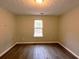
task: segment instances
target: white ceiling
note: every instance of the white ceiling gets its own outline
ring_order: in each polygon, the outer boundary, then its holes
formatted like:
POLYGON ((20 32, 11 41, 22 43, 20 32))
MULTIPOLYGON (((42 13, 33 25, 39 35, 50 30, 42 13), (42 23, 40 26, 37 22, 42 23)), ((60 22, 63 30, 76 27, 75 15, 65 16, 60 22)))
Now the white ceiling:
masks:
POLYGON ((0 0, 0 7, 2 7, 6 9, 7 9, 15 14, 20 15, 40 15, 40 13, 44 13, 44 15, 60 15, 65 12, 79 5, 79 0, 48 0, 44 1, 44 3, 40 5, 36 4, 35 1, 36 0, 0 0))

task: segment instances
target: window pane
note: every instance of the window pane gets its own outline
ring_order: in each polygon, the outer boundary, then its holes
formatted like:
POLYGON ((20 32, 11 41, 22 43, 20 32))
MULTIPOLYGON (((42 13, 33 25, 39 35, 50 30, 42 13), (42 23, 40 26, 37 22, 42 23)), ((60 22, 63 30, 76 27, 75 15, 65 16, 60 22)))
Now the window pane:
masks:
POLYGON ((43 26, 42 22, 43 24, 42 20, 35 20, 34 27, 37 28, 42 28, 43 26))
POLYGON ((34 29, 34 37, 43 37, 43 33, 42 29, 34 29))
POLYGON ((43 29, 42 31, 43 27, 43 21, 41 20, 35 20, 34 23, 34 37, 43 37, 43 29))

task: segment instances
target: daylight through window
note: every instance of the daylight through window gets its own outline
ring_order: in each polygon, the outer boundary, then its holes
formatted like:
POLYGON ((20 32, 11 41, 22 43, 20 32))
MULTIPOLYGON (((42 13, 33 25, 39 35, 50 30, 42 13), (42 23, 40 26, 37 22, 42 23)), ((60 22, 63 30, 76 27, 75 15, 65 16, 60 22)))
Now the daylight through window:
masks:
POLYGON ((43 21, 41 20, 34 20, 34 37, 43 37, 43 21))

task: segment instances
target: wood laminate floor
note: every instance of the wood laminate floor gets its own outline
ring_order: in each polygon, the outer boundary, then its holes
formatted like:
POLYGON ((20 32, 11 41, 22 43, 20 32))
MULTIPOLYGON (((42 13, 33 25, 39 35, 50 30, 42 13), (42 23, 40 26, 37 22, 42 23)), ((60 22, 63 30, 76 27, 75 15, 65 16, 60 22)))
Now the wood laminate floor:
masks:
POLYGON ((62 47, 61 46, 57 44, 53 44, 41 45, 23 45, 19 44, 21 45, 17 45, 13 48, 7 53, 3 56, 0 58, 1 59, 78 59, 76 58, 67 51, 62 47))

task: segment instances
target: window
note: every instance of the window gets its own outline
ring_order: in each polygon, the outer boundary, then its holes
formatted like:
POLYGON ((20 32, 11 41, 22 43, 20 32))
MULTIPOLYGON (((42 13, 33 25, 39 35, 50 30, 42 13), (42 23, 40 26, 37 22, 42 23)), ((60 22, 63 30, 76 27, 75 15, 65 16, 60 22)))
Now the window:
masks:
POLYGON ((43 21, 41 20, 34 20, 34 37, 43 37, 43 21))

